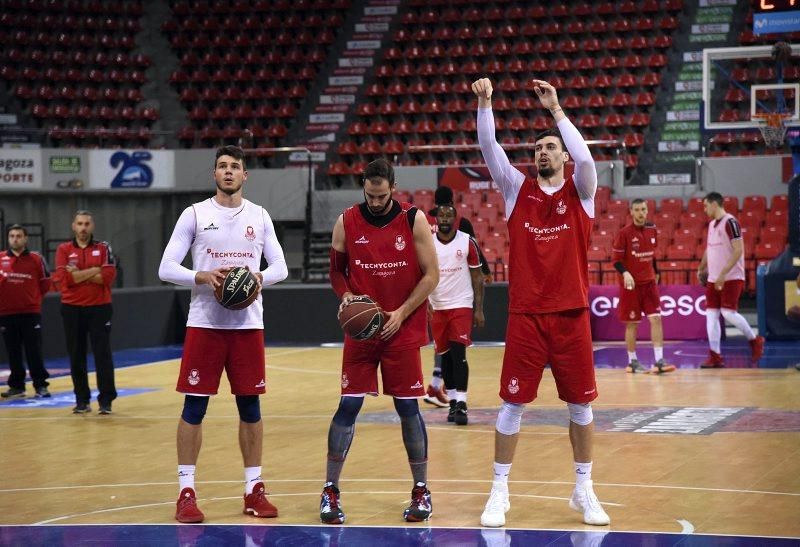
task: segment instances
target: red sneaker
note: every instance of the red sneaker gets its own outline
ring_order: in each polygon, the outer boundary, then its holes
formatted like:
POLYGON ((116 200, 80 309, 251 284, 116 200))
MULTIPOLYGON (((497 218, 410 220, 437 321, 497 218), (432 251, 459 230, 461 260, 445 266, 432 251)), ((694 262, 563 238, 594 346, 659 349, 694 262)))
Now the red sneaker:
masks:
POLYGON ((434 405, 441 408, 449 407, 449 400, 442 387, 438 388, 434 388, 430 383, 427 388, 426 395, 423 399, 426 403, 434 405))
POLYGON ((754 362, 758 361, 763 355, 765 340, 763 336, 756 336, 753 340, 749 341, 751 348, 751 360, 754 362))
POLYGON ((182 490, 177 501, 177 507, 175 517, 176 520, 182 523, 201 523, 204 519, 204 514, 198 509, 195 491, 191 488, 187 487, 182 490))
POLYGON ((244 509, 243 513, 252 515, 256 517, 265 518, 273 518, 278 516, 278 509, 272 504, 271 504, 266 496, 265 487, 263 482, 258 482, 254 487, 252 494, 244 495, 244 509))
POLYGON ((713 351, 709 349, 709 357, 705 361, 700 364, 700 368, 704 369, 717 368, 724 368, 725 366, 722 358, 720 354, 713 351))

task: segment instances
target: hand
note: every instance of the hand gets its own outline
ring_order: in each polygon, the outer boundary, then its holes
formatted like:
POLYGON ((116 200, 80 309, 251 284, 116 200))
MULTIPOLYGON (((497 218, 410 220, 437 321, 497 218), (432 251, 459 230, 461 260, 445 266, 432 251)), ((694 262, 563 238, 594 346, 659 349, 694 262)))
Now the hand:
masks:
POLYGON ((350 292, 345 292, 342 297, 342 299, 337 312, 337 319, 338 319, 343 309, 353 301, 357 296, 350 292))
POLYGON ((627 271, 622 274, 623 278, 623 284, 625 289, 628 290, 633 290, 635 286, 635 282, 632 276, 629 272, 628 273, 627 271))
POLYGON ((473 326, 480 328, 485 325, 485 319, 483 311, 484 310, 476 309, 473 314, 473 326))
POLYGON ((491 107, 491 98, 493 90, 491 82, 488 78, 481 78, 472 83, 472 89, 474 93, 478 98, 478 106, 482 108, 491 107))
POLYGON ((65 266, 66 271, 71 273, 78 270, 78 269, 76 266, 69 264, 65 266))
POLYGON ((385 312, 385 321, 383 329, 381 330, 380 337, 384 341, 389 339, 397 333, 402 325, 407 316, 407 315, 403 307, 391 312, 385 312))
POLYGON ((717 291, 721 291, 723 289, 725 281, 725 275, 721 274, 720 274, 717 279, 714 283, 715 288, 717 291))
POLYGON ((211 271, 200 271, 195 274, 195 282, 197 286, 206 284, 215 289, 221 285, 230 269, 228 268, 219 268, 211 271))
POLYGON ((538 97, 542 106, 553 112, 552 111, 560 108, 556 91, 554 87, 546 81, 533 79, 534 86, 534 90, 538 97))
POLYGON ((263 285, 263 276, 261 272, 255 272, 254 275, 256 277, 258 284, 257 288, 257 292, 261 292, 263 285))
POLYGON ((486 274, 484 277, 484 284, 488 285, 489 284, 493 283, 493 277, 491 273, 490 274, 486 274))
POLYGON ((698 269, 697 274, 698 281, 704 286, 707 284, 708 278, 708 274, 707 270, 703 269, 698 269))

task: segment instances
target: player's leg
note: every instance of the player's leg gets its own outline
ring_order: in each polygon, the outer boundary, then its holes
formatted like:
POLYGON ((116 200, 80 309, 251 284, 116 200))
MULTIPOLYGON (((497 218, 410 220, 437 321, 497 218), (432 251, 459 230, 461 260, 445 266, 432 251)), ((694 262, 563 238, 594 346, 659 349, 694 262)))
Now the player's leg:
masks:
POLYGON ((619 318, 625 325, 625 335, 626 349, 628 357, 628 364, 626 367, 626 372, 631 373, 644 372, 644 367, 641 366, 636 353, 636 337, 637 331, 641 317, 641 309, 639 295, 639 287, 638 285, 631 289, 626 289, 621 286, 618 307, 618 314, 619 318))
POLYGON ((746 319, 738 312, 738 303, 744 287, 744 282, 740 280, 725 281, 721 296, 721 314, 723 318, 742 332, 747 339, 751 347, 751 360, 758 361, 763 354, 764 340, 763 336, 756 336, 746 319))
POLYGON ((78 306, 62 304, 61 310, 65 335, 65 340, 69 356, 71 377, 76 401, 76 405, 73 409, 73 413, 82 413, 91 412, 90 403, 91 393, 88 382, 87 359, 87 341, 88 331, 85 310, 78 306))
POLYGON ((700 364, 700 368, 719 368, 724 367, 724 363, 720 354, 721 334, 720 317, 721 296, 720 291, 716 290, 713 283, 709 282, 706 285, 706 319, 707 333, 709 344, 709 355, 707 359, 700 364))
POLYGON ((642 310, 647 317, 649 321, 651 329, 651 338, 654 349, 654 364, 649 372, 653 373, 660 374, 671 372, 675 370, 675 366, 664 362, 663 351, 663 328, 661 314, 660 295, 656 283, 652 282, 641 287, 642 292, 641 299, 642 310))
POLYGON ((2 333, 9 359, 10 373, 8 380, 8 389, 1 394, 4 399, 25 398, 25 381, 26 373, 23 358, 23 341, 21 323, 19 315, 9 315, 0 317, 0 330, 2 333))
POLYGON ((434 363, 431 380, 427 388, 425 397, 423 398, 424 402, 441 408, 445 408, 449 405, 449 401, 445 392, 445 388, 446 384, 443 379, 442 362, 442 356, 435 352, 434 355, 434 363))
POLYGON ((594 424, 591 403, 597 396, 592 344, 588 309, 582 309, 552 314, 551 325, 551 367, 560 398, 567 403, 569 414, 569 436, 573 451, 576 485, 570 500, 570 508, 583 513, 583 522, 593 525, 606 525, 611 522, 594 493, 591 477, 593 461, 593 442, 594 424))
POLYGON ((44 397, 46 398, 51 396, 47 388, 49 375, 44 365, 42 350, 41 319, 41 314, 24 314, 24 319, 25 323, 23 327, 23 342, 29 371, 37 397, 44 397))
POLYGON ((443 408, 450 406, 450 401, 448 397, 445 393, 445 388, 452 387, 448 384, 447 377, 448 372, 447 370, 448 364, 445 362, 444 355, 447 350, 446 336, 447 318, 447 312, 443 310, 439 311, 434 310, 432 314, 431 319, 431 332, 433 336, 434 344, 434 370, 432 382, 428 386, 424 400, 427 403, 443 408))
POLYGON ((449 345, 444 346, 448 348, 441 355, 443 380, 446 388, 445 395, 448 401, 448 405, 449 409, 447 419, 450 423, 454 422, 456 405, 456 400, 455 395, 456 393, 453 375, 454 371, 452 359, 452 355, 449 349, 449 345))
POLYGON ((454 410, 454 423, 457 425, 467 425, 468 421, 467 406, 467 395, 469 371, 466 355, 466 345, 450 341, 450 353, 453 370, 454 397, 456 402, 454 410))
POLYGON ((115 374, 110 341, 110 337, 112 314, 112 304, 87 307, 88 317, 88 327, 92 350, 95 360, 95 371, 98 389, 99 414, 110 414, 112 410, 112 402, 117 396, 115 385, 115 374))

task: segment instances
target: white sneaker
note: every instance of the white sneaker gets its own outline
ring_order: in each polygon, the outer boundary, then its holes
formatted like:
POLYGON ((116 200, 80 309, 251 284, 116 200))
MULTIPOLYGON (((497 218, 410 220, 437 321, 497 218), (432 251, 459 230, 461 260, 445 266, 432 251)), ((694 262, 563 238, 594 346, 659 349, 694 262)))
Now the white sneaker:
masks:
POLYGON ((481 525, 487 527, 501 527, 505 525, 505 515, 510 509, 509 495, 507 482, 494 481, 492 487, 489 498, 486 504, 484 511, 481 516, 481 525))
POLYGON ((610 524, 610 518, 602 507, 597 497, 593 491, 593 485, 592 481, 586 481, 581 484, 576 486, 570 499, 569 504, 570 508, 578 512, 583 512, 583 521, 585 524, 601 526, 610 524))

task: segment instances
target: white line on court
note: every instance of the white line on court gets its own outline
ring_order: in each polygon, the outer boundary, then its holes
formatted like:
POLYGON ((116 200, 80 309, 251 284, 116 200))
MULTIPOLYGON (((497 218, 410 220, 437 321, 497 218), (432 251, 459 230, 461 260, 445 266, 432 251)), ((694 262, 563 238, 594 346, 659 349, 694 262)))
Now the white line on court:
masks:
POLYGON ((694 534, 695 528, 692 523, 684 519, 678 519, 677 522, 681 525, 682 529, 681 534, 694 534))

